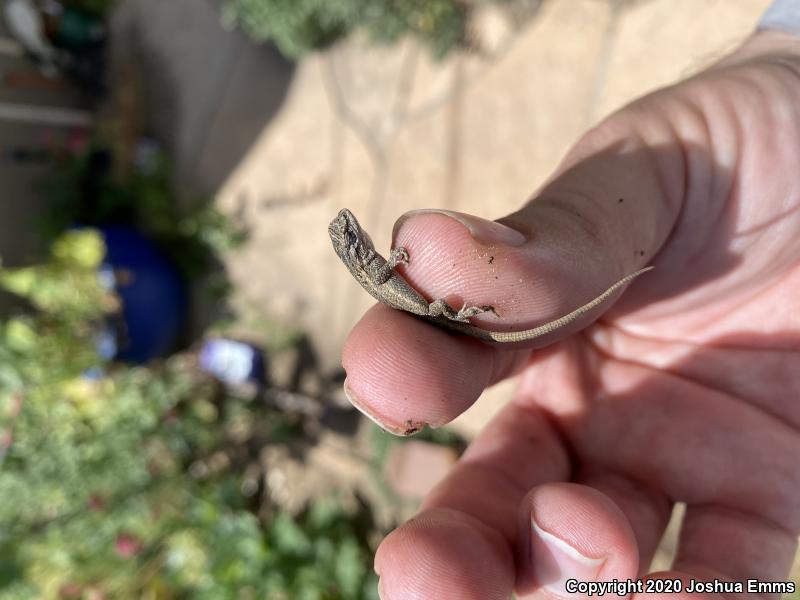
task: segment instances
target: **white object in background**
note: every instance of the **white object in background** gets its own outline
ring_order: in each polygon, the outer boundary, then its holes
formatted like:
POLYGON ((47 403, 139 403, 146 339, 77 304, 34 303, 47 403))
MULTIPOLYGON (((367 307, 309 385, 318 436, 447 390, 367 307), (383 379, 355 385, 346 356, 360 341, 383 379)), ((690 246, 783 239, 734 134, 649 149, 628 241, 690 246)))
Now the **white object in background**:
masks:
POLYGON ((5 19, 12 34, 28 51, 49 64, 55 58, 56 50, 47 40, 44 34, 44 28, 42 20, 37 8, 31 0, 6 0, 5 7, 5 19))
POLYGON ((255 348, 247 344, 233 340, 221 338, 216 338, 205 341, 201 349, 199 356, 200 365, 203 370, 213 375, 225 383, 232 385, 242 385, 251 380, 259 379, 259 365, 263 364, 263 359, 255 348))
POLYGON ((773 29, 786 32, 800 37, 800 4, 795 0, 774 0, 763 15, 758 25, 758 29, 773 29))

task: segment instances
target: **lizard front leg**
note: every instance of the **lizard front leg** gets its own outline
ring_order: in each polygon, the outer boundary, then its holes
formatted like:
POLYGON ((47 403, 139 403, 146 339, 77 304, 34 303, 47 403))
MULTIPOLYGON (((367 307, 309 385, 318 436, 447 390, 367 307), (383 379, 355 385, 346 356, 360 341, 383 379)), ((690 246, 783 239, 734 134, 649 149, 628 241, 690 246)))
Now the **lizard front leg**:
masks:
POLYGON ((407 250, 402 247, 397 247, 399 248, 392 249, 386 262, 377 269, 376 274, 376 279, 379 284, 384 284, 391 278, 393 270, 399 265, 406 265, 409 261, 409 256, 407 250))

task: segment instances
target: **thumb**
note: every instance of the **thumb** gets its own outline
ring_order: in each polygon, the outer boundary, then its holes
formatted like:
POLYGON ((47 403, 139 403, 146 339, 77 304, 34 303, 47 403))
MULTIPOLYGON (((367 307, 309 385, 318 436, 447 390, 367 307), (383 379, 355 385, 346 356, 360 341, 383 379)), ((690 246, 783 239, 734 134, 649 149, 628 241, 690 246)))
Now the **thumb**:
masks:
MULTIPOLYGON (((619 152, 612 148, 584 156, 573 154, 554 178, 521 210, 496 222, 456 212, 440 210, 415 211, 404 216, 395 227, 395 245, 408 248, 410 259, 401 274, 430 300, 443 299, 457 310, 463 305, 491 305, 497 314, 485 313, 471 320, 479 328, 506 333, 528 330, 560 318, 595 299, 621 279, 648 265, 670 231, 672 220, 667 209, 670 204, 657 187, 661 177, 646 167, 653 164, 652 149, 642 149, 638 152, 619 152)), ((618 291, 592 309, 560 328, 525 345, 535 347, 546 345, 595 321, 619 299, 618 291)))
MULTIPOLYGON (((649 264, 670 231, 672 220, 668 208, 673 204, 659 182, 667 181, 659 166, 670 162, 647 147, 629 151, 610 144, 599 150, 579 145, 552 179, 523 209, 497 222, 450 211, 419 211, 403 216, 395 228, 394 243, 407 249, 409 264, 397 267, 407 282, 429 301, 445 299, 452 307, 492 305, 497 314, 481 314, 471 320, 475 326, 507 332, 530 329, 563 316, 598 296, 621 278, 649 264)), ((492 349, 465 336, 450 336, 406 314, 380 306, 368 312, 354 328, 343 349, 342 363, 347 373, 346 390, 353 404, 389 431, 410 434, 423 422, 439 427, 463 413, 487 387, 520 369, 530 357, 529 348, 542 347, 591 323, 620 299, 616 295, 565 327, 516 348, 514 344, 492 349)), ((629 303, 642 302, 649 283, 626 295, 623 311, 633 307, 629 303)))

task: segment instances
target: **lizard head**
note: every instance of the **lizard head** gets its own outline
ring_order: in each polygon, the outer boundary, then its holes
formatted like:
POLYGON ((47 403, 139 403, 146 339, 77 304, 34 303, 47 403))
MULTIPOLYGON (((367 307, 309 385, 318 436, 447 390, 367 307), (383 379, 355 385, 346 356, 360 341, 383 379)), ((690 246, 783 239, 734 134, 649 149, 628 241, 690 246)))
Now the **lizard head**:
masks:
POLYGON ((370 250, 374 250, 373 242, 367 233, 363 231, 355 217, 347 208, 341 210, 328 226, 328 232, 337 255, 347 264, 364 258, 370 250))

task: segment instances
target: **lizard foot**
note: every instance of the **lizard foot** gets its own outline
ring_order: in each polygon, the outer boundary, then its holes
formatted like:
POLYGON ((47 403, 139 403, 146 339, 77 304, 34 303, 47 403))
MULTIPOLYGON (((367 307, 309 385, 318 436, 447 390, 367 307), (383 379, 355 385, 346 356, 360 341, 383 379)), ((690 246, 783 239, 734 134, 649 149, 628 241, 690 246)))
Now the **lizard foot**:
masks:
POLYGON ((497 316, 495 309, 489 305, 467 307, 465 304, 457 313, 444 299, 439 299, 429 304, 429 316, 436 317, 443 316, 450 320, 462 322, 468 322, 471 317, 487 312, 491 312, 497 316))
POLYGON ((472 317, 486 312, 490 312, 496 316, 498 315, 494 307, 490 305, 475 306, 467 307, 466 305, 461 308, 456 316, 457 320, 461 320, 465 321, 472 317))

